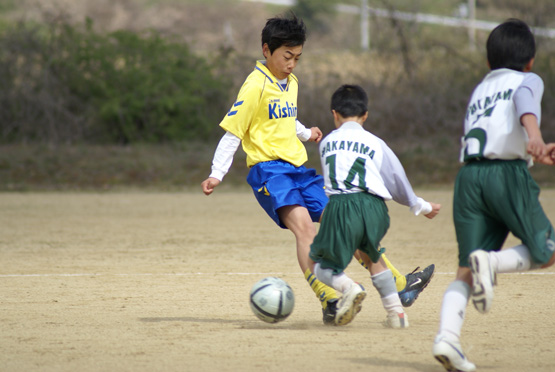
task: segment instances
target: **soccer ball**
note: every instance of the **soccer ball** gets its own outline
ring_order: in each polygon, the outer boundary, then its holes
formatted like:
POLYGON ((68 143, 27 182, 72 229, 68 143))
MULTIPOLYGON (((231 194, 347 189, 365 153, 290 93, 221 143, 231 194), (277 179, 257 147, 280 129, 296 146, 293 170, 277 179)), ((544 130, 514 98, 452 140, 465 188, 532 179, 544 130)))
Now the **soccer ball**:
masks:
POLYGON ((250 306, 254 314, 263 321, 269 323, 276 323, 285 320, 293 311, 295 301, 293 292, 290 286, 282 279, 275 277, 267 277, 257 282, 252 288, 250 292, 250 306))

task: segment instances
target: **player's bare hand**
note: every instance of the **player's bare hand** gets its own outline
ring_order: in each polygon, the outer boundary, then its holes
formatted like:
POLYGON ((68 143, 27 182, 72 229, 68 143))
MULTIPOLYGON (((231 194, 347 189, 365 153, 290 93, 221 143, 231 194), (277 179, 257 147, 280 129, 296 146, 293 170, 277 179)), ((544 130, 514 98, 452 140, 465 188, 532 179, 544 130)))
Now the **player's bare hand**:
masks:
POLYGON ((541 137, 534 137, 529 139, 529 141, 527 145, 527 152, 535 158, 540 159, 546 155, 548 151, 546 145, 541 137))
POLYGON ((555 165, 555 143, 550 143, 545 146, 547 150, 545 155, 541 157, 535 157, 534 160, 535 162, 547 165, 555 165))
POLYGON ((211 177, 210 177, 201 183, 201 185, 202 189, 205 195, 209 195, 213 192, 215 187, 219 185, 221 181, 215 178, 211 177))
POLYGON ((430 202, 431 207, 432 205, 432 211, 429 213, 424 215, 428 218, 430 219, 434 218, 439 212, 441 208, 441 204, 438 204, 430 202))
POLYGON ((310 141, 318 143, 322 138, 322 134, 321 130, 317 127, 312 127, 310 128, 311 132, 311 137, 309 138, 309 142, 310 141))

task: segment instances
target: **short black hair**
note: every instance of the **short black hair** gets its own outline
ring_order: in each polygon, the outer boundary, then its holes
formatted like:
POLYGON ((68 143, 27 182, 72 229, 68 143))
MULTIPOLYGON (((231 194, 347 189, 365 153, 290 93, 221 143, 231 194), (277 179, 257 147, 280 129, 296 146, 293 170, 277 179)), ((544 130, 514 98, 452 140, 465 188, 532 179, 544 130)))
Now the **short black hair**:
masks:
POLYGON ((525 67, 535 57, 536 49, 534 35, 526 23, 518 19, 511 18, 496 27, 489 35, 486 46, 488 61, 492 70, 504 68, 520 71, 524 71, 525 67))
POLYGON ((368 111, 368 98, 367 94, 363 88, 357 85, 352 85, 346 84, 338 88, 332 95, 330 108, 335 111, 344 118, 353 117, 363 117, 368 111))
POLYGON ((271 54, 277 49, 282 46, 294 47, 304 45, 306 38, 306 27, 302 19, 298 18, 292 13, 289 17, 276 17, 268 19, 264 28, 263 28, 261 36, 262 46, 267 43, 271 54))

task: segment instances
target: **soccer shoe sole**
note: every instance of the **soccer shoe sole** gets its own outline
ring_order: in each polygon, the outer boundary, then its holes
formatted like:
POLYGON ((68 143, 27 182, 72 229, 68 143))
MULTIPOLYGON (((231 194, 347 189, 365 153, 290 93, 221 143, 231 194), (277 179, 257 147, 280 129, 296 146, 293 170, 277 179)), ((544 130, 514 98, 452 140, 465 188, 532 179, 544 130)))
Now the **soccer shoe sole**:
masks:
POLYGON ((361 310, 362 306, 362 303, 366 296, 366 292, 363 290, 356 294, 354 298, 350 300, 346 300, 350 306, 344 306, 343 304, 338 308, 335 320, 335 324, 339 326, 343 326, 349 324, 361 310))
POLYGON ((496 276, 491 267, 489 257, 487 252, 480 250, 470 253, 469 262, 472 275, 472 292, 471 296, 473 304, 477 311, 481 313, 486 313, 490 310, 494 295, 493 287, 496 283, 496 276))
POLYGON ((463 353, 458 347, 451 343, 443 340, 439 342, 434 344, 433 352, 435 359, 439 361, 448 372, 472 372, 476 370, 475 365, 467 360, 463 353))

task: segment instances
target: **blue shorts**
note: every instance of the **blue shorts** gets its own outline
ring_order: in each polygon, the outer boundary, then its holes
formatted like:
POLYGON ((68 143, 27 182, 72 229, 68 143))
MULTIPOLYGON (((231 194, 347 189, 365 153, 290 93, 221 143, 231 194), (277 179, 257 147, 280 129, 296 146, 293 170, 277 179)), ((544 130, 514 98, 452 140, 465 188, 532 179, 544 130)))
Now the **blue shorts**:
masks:
POLYGON ((309 169, 303 166, 297 167, 287 162, 279 160, 258 163, 253 166, 248 174, 247 181, 252 188, 255 196, 261 206, 272 219, 282 228, 287 228, 281 221, 277 212, 278 209, 285 206, 297 205, 307 208, 313 222, 318 222, 325 207, 328 201, 327 197, 324 190, 324 184, 322 176, 316 174, 315 169, 309 169))

